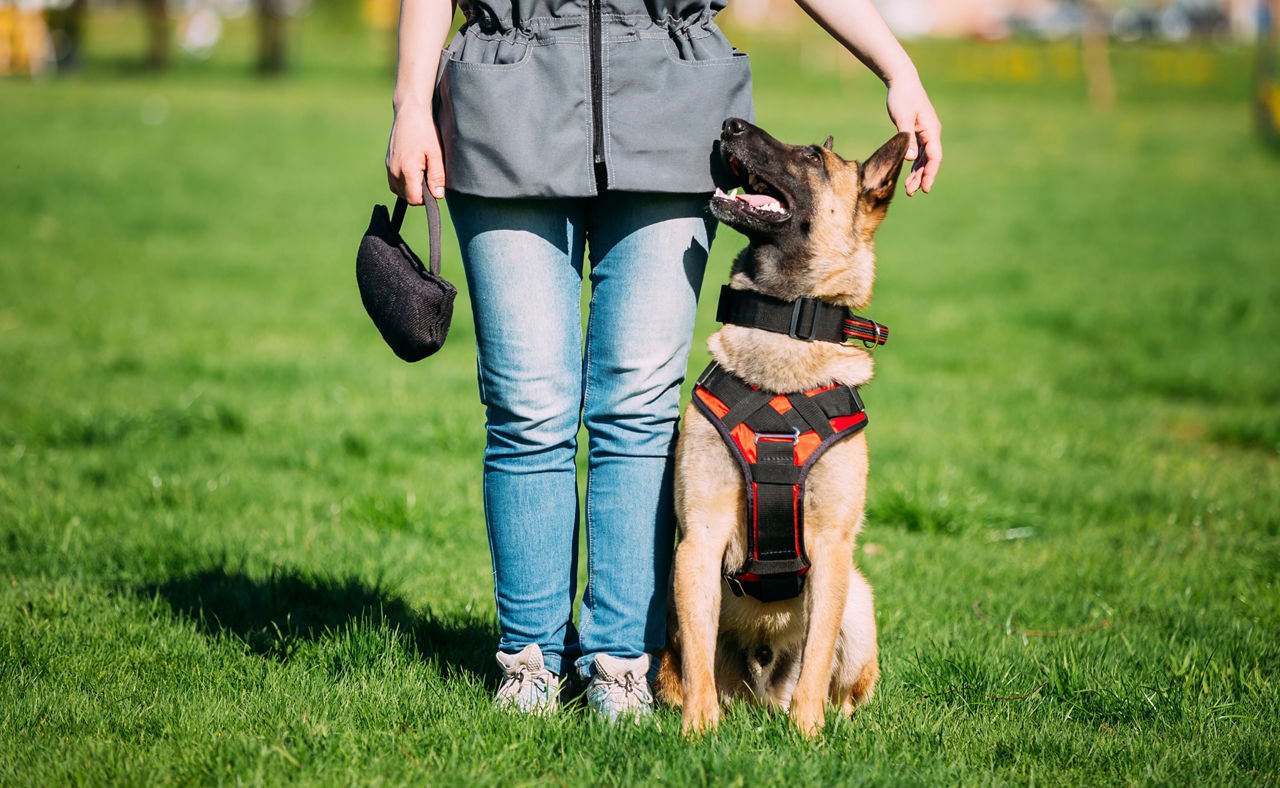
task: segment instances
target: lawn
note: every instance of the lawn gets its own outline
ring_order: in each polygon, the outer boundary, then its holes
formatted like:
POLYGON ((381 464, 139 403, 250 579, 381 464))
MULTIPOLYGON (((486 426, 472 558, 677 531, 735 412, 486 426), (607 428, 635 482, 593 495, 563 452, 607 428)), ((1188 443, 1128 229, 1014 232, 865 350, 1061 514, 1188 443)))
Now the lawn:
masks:
MULTIPOLYGON (((867 390, 872 467, 868 524, 856 560, 876 589, 884 678, 873 703, 810 744, 777 715, 734 706, 716 735, 688 742, 670 710, 641 725, 604 726, 579 709, 538 721, 493 712, 495 620, 479 487, 484 414, 477 402, 470 314, 461 297, 450 340, 440 355, 413 367, 394 359, 362 312, 351 268, 371 204, 386 197, 381 161, 390 115, 384 36, 344 36, 314 19, 296 40, 297 74, 274 82, 252 79, 243 29, 208 61, 183 60, 164 77, 132 70, 134 22, 103 17, 82 74, 49 82, 0 81, 0 785, 485 783, 1275 784, 1280 758, 1280 160, 1249 127, 1246 49, 1119 50, 1115 111, 1091 111, 1069 45, 928 43, 912 46, 946 125, 947 160, 933 196, 897 199, 879 236, 878 296, 868 313, 894 330, 867 390)), ((812 35, 742 33, 758 71, 757 120, 784 140, 814 142, 834 133, 837 152, 859 158, 890 136, 879 88, 812 35)), ((703 295, 712 297, 742 239, 722 229, 703 295)), ((697 345, 713 330, 714 297, 704 298, 697 345)), ((446 238, 445 275, 462 282, 455 243, 446 238)))

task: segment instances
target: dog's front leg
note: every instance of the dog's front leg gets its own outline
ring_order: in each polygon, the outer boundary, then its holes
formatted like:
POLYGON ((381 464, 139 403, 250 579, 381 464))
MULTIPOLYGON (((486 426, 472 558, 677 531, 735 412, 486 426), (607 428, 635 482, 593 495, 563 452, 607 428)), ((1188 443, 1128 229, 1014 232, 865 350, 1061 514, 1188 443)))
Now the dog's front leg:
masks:
POLYGON ((815 736, 825 724, 825 706, 831 683, 835 645, 842 621, 852 569, 852 539, 844 534, 828 532, 815 535, 808 552, 813 563, 808 575, 805 597, 805 616, 806 632, 800 675, 790 704, 790 716, 804 736, 815 736))
POLYGON ((688 529, 677 548, 675 567, 675 593, 682 652, 683 696, 683 730, 687 733, 712 729, 718 724, 719 706, 714 669, 721 594, 720 583, 724 546, 711 537, 712 529, 688 529))

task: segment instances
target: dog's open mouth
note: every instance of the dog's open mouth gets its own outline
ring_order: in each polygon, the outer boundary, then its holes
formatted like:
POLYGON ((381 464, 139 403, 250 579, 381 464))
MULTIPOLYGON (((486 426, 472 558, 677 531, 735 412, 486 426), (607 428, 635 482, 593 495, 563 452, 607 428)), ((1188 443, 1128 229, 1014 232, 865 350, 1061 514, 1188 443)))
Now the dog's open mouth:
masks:
POLYGON ((718 187, 712 200, 719 201, 719 207, 740 212, 767 223, 780 223, 791 217, 791 209, 786 196, 782 191, 754 173, 750 172, 736 156, 730 155, 725 158, 729 167, 735 175, 741 177, 745 174, 746 185, 740 189, 736 188, 727 193, 718 187))

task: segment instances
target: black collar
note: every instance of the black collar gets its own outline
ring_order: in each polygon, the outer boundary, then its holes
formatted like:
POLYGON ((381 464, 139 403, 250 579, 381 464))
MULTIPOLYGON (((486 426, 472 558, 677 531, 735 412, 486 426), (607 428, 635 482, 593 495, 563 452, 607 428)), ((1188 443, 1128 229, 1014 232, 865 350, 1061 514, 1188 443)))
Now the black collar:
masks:
POLYGON ((861 341, 865 348, 871 349, 887 342, 889 331, 887 327, 867 318, 856 315, 846 307, 832 305, 812 297, 803 297, 794 301, 785 301, 756 291, 736 290, 725 284, 721 290, 716 318, 718 322, 761 329, 808 341, 816 340, 842 344, 851 341, 861 341))

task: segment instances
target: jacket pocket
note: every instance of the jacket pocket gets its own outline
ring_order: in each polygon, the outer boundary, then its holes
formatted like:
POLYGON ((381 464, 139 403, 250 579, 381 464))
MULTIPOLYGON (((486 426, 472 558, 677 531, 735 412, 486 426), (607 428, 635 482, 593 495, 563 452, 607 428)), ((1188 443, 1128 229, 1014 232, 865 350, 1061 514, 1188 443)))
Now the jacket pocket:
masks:
POLYGON ((448 186, 457 191, 491 197, 569 196, 590 194, 593 188, 589 159, 591 120, 584 87, 587 83, 585 58, 581 45, 568 44, 528 45, 521 58, 512 63, 470 62, 449 57, 440 86, 438 122, 444 149, 448 186))
POLYGON ((528 61, 534 48, 532 39, 518 30, 510 30, 505 33, 485 34, 474 28, 459 32, 447 50, 449 62, 461 68, 498 69, 513 69, 523 65, 528 61))
POLYGON ((607 75, 608 123, 606 134, 610 148, 626 155, 617 157, 610 185, 624 190, 710 192, 715 188, 719 163, 715 153, 723 120, 732 116, 753 119, 749 57, 724 44, 729 56, 695 60, 682 58, 669 39, 642 39, 614 45, 610 52, 607 75))

